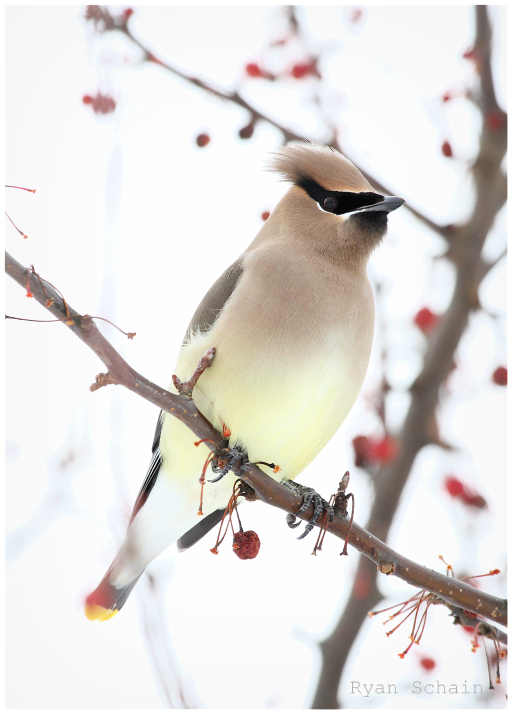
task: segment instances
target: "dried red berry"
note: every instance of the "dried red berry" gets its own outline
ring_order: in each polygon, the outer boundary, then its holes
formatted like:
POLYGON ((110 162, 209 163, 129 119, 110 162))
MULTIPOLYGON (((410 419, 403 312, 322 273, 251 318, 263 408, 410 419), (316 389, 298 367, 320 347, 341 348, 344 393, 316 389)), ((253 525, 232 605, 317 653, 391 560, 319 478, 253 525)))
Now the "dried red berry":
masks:
POLYGON ((439 321, 440 316, 434 313, 428 308, 423 308, 419 310, 414 319, 415 324, 422 330, 425 334, 429 332, 436 326, 439 321))
POLYGON ((508 372, 506 367, 500 366, 493 372, 492 379, 495 384, 502 386, 507 386, 507 380, 508 372))
POLYGON ((270 212, 268 211, 264 211, 263 213, 262 211, 261 218, 264 222, 265 221, 269 218, 270 214, 270 212))
POLYGON ((196 143, 198 147, 202 148, 206 146, 210 141, 210 137, 209 135, 205 133, 200 133, 196 138, 196 143))
POLYGON ((133 15, 134 11, 132 8, 128 8, 124 10, 124 13, 123 13, 126 20, 133 15))
POLYGON ((430 658, 425 657, 420 660, 420 663, 421 667, 428 671, 432 670, 436 665, 435 661, 431 658, 430 658))
POLYGON ((83 103, 86 104, 92 104, 93 102, 93 97, 87 94, 85 94, 82 98, 83 103))
POLYGON ((444 102, 444 103, 452 100, 453 98, 454 100, 454 93, 450 91, 446 92, 442 95, 442 102, 444 102))
POLYGON ((444 156, 450 158, 453 156, 453 152, 451 144, 447 141, 444 141, 442 145, 442 152, 444 156))
POLYGON ((235 534, 232 547, 236 555, 241 559, 246 560, 255 558, 258 554, 260 547, 260 541, 258 535, 253 531, 240 531, 235 534))

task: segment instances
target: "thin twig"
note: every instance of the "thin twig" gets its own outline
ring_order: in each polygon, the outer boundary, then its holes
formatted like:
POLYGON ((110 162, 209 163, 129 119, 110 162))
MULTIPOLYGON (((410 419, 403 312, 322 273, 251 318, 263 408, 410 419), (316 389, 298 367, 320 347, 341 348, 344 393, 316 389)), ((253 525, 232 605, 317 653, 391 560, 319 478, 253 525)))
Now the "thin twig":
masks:
POLYGON ((192 400, 192 392, 199 378, 206 369, 211 366, 211 365, 216 353, 215 347, 207 351, 207 352, 201 359, 195 371, 191 377, 187 382, 183 382, 175 375, 172 376, 173 383, 179 394, 183 395, 192 400))

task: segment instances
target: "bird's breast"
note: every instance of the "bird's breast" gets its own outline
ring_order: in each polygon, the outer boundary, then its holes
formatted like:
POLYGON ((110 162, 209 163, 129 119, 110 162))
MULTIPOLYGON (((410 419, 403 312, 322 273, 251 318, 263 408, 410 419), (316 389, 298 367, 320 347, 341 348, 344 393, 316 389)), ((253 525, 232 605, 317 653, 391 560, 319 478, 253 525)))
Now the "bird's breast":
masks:
POLYGON ((373 336, 373 298, 366 279, 354 285, 350 280, 326 290, 307 281, 302 289, 293 283, 302 277, 289 274, 284 277, 274 276, 280 285, 270 286, 269 277, 255 282, 255 275, 245 290, 243 280, 208 333, 194 336, 182 349, 176 371, 181 380, 188 379, 207 350, 216 347, 216 356, 212 365, 200 378, 193 395, 196 406, 219 430, 225 424, 231 431, 230 444, 242 446, 248 453, 250 460, 270 462, 280 465, 280 478, 294 479, 323 448, 343 422, 357 397, 365 376, 373 336))

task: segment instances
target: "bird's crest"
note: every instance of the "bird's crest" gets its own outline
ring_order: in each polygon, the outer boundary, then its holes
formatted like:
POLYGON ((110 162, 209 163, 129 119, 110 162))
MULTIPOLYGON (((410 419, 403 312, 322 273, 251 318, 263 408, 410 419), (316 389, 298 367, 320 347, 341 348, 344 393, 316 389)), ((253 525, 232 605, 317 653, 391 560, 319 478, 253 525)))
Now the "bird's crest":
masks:
POLYGON ((366 192, 375 190, 363 176, 353 163, 336 150, 316 142, 306 141, 290 143, 274 152, 267 168, 281 175, 282 179, 299 185, 304 179, 311 179, 326 189, 337 191, 366 192))

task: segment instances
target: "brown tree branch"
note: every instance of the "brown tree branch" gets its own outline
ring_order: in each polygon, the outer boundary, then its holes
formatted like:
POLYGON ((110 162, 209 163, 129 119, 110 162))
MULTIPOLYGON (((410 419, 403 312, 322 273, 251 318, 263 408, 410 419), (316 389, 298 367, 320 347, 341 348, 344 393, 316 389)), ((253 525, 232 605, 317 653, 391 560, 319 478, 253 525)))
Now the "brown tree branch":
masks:
MULTIPOLYGON (((506 150, 506 132, 496 131, 484 122, 479 152, 473 167, 476 195, 474 210, 468 222, 458 230, 451 245, 449 257, 456 266, 456 280, 451 302, 428 346, 422 370, 412 386, 410 407, 397 440, 400 446, 397 458, 391 463, 382 467, 375 477, 375 497, 367 528, 380 539, 385 540, 396 512, 401 495, 419 451, 430 442, 429 426, 435 420, 441 387, 450 372, 454 353, 467 326, 470 314, 480 307, 478 293, 480 282, 484 276, 482 268, 482 248, 497 213, 506 200, 506 178, 500 169, 506 150)), ((355 583, 361 586, 350 600, 332 633, 320 644, 323 662, 313 705, 314 709, 339 709, 338 690, 344 666, 357 634, 368 613, 381 598, 376 581, 376 573, 367 560, 360 557, 355 583)), ((484 63, 489 65, 491 36, 484 6, 477 6, 477 43, 484 63)), ((483 111, 488 109, 491 98, 490 90, 485 88, 491 77, 491 73, 482 66, 481 76, 483 111)))
MULTIPOLYGON (((31 288, 34 298, 56 316, 60 318, 67 318, 66 325, 85 343, 90 347, 107 367, 109 372, 110 382, 123 386, 156 405, 186 424, 197 437, 221 444, 223 438, 196 408, 189 397, 173 394, 161 388, 137 373, 102 335, 89 315, 81 315, 71 308, 48 282, 39 277, 31 288)), ((505 625, 506 621, 506 604, 504 600, 494 597, 467 584, 421 566, 394 551, 372 534, 353 522, 348 542, 373 562, 381 573, 398 576, 406 582, 436 594, 448 603, 505 625)), ((296 513, 302 501, 290 488, 269 477, 252 463, 244 475, 244 480, 251 486, 262 501, 290 513, 296 513)), ((24 287, 31 272, 6 253, 6 273, 24 287)), ((347 538, 348 520, 337 512, 334 519, 327 527, 328 531, 342 539, 347 538)), ((312 507, 299 516, 307 521, 314 511, 312 507)))

